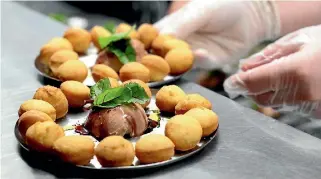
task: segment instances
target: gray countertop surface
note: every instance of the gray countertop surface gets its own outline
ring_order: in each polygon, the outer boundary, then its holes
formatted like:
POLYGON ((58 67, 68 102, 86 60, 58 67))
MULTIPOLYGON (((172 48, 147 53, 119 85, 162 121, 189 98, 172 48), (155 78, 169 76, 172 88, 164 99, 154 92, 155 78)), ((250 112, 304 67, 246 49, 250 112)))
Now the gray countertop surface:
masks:
POLYGON ((14 126, 18 117, 17 110, 22 102, 31 98, 37 88, 49 82, 37 75, 33 62, 40 47, 54 36, 61 36, 66 27, 36 12, 12 2, 2 2, 1 11, 2 15, 1 28, 1 142, 1 179, 20 179, 83 178, 166 178, 180 178, 189 179, 200 178, 204 179, 223 178, 277 178, 306 179, 321 178, 321 140, 316 138, 240 105, 233 101, 197 85, 183 80, 176 83, 187 92, 199 93, 209 99, 213 104, 213 109, 220 117, 220 126, 217 137, 200 153, 190 158, 166 167, 146 170, 119 172, 90 171, 59 163, 49 162, 26 151, 20 147, 14 136, 14 126))

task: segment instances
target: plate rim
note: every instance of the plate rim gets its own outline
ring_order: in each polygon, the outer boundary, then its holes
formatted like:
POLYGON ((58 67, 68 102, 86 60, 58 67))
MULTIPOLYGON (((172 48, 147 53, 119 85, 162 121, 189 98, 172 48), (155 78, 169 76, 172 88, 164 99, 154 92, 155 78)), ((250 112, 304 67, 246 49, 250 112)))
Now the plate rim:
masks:
MULTIPOLYGON (((168 80, 165 80, 157 82, 148 82, 147 84, 150 88, 162 86, 168 84, 169 84, 180 79, 184 75, 189 71, 186 71, 186 72, 180 75, 177 76, 167 75, 172 77, 172 78, 168 80)), ((48 78, 57 82, 62 82, 60 83, 64 82, 62 81, 57 78, 51 76, 47 74, 39 69, 40 68, 39 65, 44 65, 42 64, 41 64, 39 56, 37 56, 34 62, 34 67, 35 67, 38 74, 44 77, 48 78)), ((90 86, 85 84, 85 85, 90 87, 90 86)))
MULTIPOLYGON (((44 154, 42 155, 48 156, 46 160, 50 163, 50 160, 58 161, 63 163, 70 164, 75 167, 92 170, 116 171, 121 170, 134 170, 149 169, 153 168, 166 166, 171 164, 176 163, 192 156, 200 152, 210 143, 211 143, 216 136, 218 132, 219 127, 219 123, 216 129, 213 133, 205 138, 209 138, 207 142, 206 142, 201 146, 195 150, 180 157, 175 159, 172 159, 160 162, 148 164, 143 164, 135 166, 112 167, 104 167, 98 168, 89 166, 79 165, 75 165, 64 161, 60 159, 49 154, 45 155, 47 154, 41 152, 37 153, 40 156, 39 154, 44 154)), ((18 121, 17 119, 14 130, 15 136, 20 146, 26 150, 26 151, 30 152, 34 151, 27 146, 23 140, 23 138, 19 131, 18 126, 19 119, 18 121)))

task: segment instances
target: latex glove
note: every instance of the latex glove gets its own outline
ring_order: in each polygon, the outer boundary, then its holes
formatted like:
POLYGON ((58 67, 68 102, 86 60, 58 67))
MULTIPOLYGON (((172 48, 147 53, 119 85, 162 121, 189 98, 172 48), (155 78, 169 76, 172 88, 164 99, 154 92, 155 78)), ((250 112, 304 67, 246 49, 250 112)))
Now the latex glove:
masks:
POLYGON ((244 61, 241 66, 243 71, 228 78, 224 83, 224 87, 227 92, 232 95, 239 94, 252 97, 259 105, 272 107, 281 111, 297 111, 303 114, 308 114, 318 118, 321 118, 321 25, 302 29, 286 36, 266 48, 261 52, 244 61))
POLYGON ((196 63, 199 67, 206 69, 221 68, 223 65, 230 64, 245 56, 256 45, 263 41, 277 38, 280 33, 280 22, 275 2, 265 1, 237 1, 215 0, 205 0, 207 1, 192 0, 179 10, 165 17, 154 25, 164 34, 171 34, 188 42, 192 47, 198 60, 196 63))

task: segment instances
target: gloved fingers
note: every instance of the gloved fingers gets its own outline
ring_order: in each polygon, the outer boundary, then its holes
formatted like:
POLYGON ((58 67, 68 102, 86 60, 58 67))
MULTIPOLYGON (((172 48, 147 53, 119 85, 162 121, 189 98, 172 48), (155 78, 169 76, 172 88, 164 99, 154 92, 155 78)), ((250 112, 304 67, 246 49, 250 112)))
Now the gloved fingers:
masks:
POLYGON ((310 117, 318 119, 321 119, 321 102, 319 101, 312 101, 314 102, 308 101, 304 101, 306 102, 303 102, 295 104, 287 104, 285 103, 281 105, 273 107, 274 110, 282 112, 295 112, 303 116, 310 117))
POLYGON ((280 43, 279 44, 292 42, 293 43, 308 43, 314 41, 318 42, 319 40, 320 42, 321 35, 320 31, 321 27, 321 25, 315 25, 317 26, 312 26, 303 28, 289 34, 283 37, 276 41, 276 43, 280 43))
POLYGON ((296 38, 295 37, 299 35, 299 31, 295 31, 293 32, 288 34, 278 39, 273 43, 278 44, 287 44, 292 41, 292 39, 296 38))
POLYGON ((241 69, 244 71, 269 63, 273 61, 297 52, 299 51, 302 45, 302 43, 298 43, 282 44, 275 43, 275 44, 270 45, 264 49, 264 50, 253 56, 248 59, 244 60, 242 63, 241 69))
POLYGON ((283 105, 284 104, 292 104, 298 103, 300 102, 296 101, 295 95, 296 97, 296 91, 290 91, 286 89, 282 89, 284 90, 274 91, 270 91, 262 94, 249 96, 257 103, 257 104, 268 107, 279 107, 283 105))
POLYGON ((230 58, 228 57, 230 56, 216 41, 201 34, 197 33, 193 33, 193 35, 189 36, 186 40, 186 42, 190 44, 192 49, 194 53, 195 61, 194 66, 198 68, 209 70, 220 68, 221 68, 226 64, 228 63, 230 58), (210 46, 207 44, 211 44, 210 46))
POLYGON ((243 95, 256 95, 265 93, 269 91, 276 91, 282 89, 283 87, 281 83, 282 70, 280 69, 282 65, 283 64, 275 63, 276 61, 274 63, 270 63, 247 71, 236 74, 230 77, 225 81, 224 86, 225 90, 229 93, 230 92, 235 93, 239 93, 243 95))
POLYGON ((209 53, 207 49, 199 48, 200 49, 193 50, 193 52, 195 60, 194 67, 201 69, 207 70, 211 70, 223 68, 224 67, 224 63, 221 63, 218 55, 214 55, 211 53, 209 53))
POLYGON ((183 7, 177 11, 171 14, 166 16, 162 19, 154 24, 155 27, 163 34, 171 34, 177 37, 177 38, 181 38, 183 39, 187 37, 188 35, 197 30, 201 27, 206 23, 208 17, 210 17, 205 14, 206 13, 205 8, 207 3, 201 3, 193 1, 192 1, 188 3, 183 7))
POLYGON ((215 57, 212 57, 206 49, 196 49, 198 50, 194 50, 193 52, 195 60, 194 67, 201 69, 208 70, 214 69, 217 68, 218 64, 216 63, 215 62, 215 57))
POLYGON ((270 107, 275 110, 281 112, 294 112, 298 113, 303 116, 311 117, 319 119, 321 119, 321 101, 293 101, 292 94, 286 91, 287 90, 281 90, 283 91, 273 92, 271 91, 263 94, 254 96, 250 96, 259 106, 268 107, 270 107))
POLYGON ((264 49, 258 53, 255 54, 250 57, 249 58, 242 61, 241 68, 244 71, 246 71, 259 66, 272 62, 272 61, 281 57, 281 54, 279 50, 278 51, 279 47, 277 44, 273 44, 268 46, 264 49))

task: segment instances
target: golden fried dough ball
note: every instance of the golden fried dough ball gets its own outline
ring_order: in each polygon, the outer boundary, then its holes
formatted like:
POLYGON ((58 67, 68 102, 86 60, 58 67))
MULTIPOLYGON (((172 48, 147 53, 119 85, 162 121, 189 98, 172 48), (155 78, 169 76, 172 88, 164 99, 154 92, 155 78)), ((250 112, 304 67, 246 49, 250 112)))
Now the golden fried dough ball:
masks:
POLYGON ((141 63, 149 69, 151 81, 161 81, 169 74, 170 70, 169 64, 161 57, 156 55, 145 55, 139 62, 141 63))
POLYGON ((179 101, 183 100, 186 95, 184 91, 179 87, 175 85, 170 85, 168 86, 163 86, 156 94, 156 104, 160 111, 169 112, 175 112, 175 107, 178 103, 179 101))
POLYGON ((164 45, 165 41, 172 39, 173 39, 175 38, 171 35, 165 34, 159 34, 153 41, 151 45, 151 47, 153 51, 153 53, 162 57, 165 57, 166 54, 164 49, 164 45))
POLYGON ((112 88, 118 87, 120 85, 118 80, 113 78, 108 77, 111 87, 112 88))
POLYGON ((27 111, 20 116, 18 122, 18 128, 20 133, 24 138, 27 130, 27 129, 35 123, 37 122, 52 121, 54 120, 47 114, 41 111, 35 110, 31 110, 27 111))
POLYGON ((267 116, 274 118, 277 118, 281 116, 281 113, 277 111, 270 107, 264 107, 258 106, 257 112, 258 111, 262 113, 267 116))
POLYGON ((185 41, 178 39, 168 39, 170 40, 166 40, 164 43, 163 48, 166 54, 171 50, 174 49, 179 48, 190 49, 189 43, 188 45, 185 41))
POLYGON ((63 128, 54 122, 52 121, 47 121, 43 122, 37 122, 28 128, 27 132, 26 133, 26 142, 29 147, 35 150, 42 152, 50 152, 52 151, 53 143, 59 138, 64 136, 64 132, 63 128))
POLYGON ((111 136, 104 138, 98 145, 95 150, 95 154, 98 160, 102 166, 107 167, 108 167, 128 166, 132 165, 135 155, 134 147, 133 147, 132 143, 128 141, 121 136, 111 136))
POLYGON ((71 50, 68 50, 64 49, 56 52, 50 57, 49 63, 49 67, 55 76, 57 75, 57 73, 59 66, 63 64, 65 62, 69 60, 78 60, 78 58, 79 58, 77 53, 71 50))
POLYGON ((42 100, 33 99, 25 101, 22 105, 21 103, 21 105, 18 112, 19 117, 24 113, 31 110, 35 110, 43 112, 47 114, 52 120, 56 120, 56 110, 51 104, 47 102, 42 100))
POLYGON ((77 81, 82 82, 87 78, 88 74, 88 69, 85 64, 81 61, 77 60, 71 60, 67 61, 61 65, 60 66, 57 71, 57 76, 60 80, 65 81, 69 80, 73 80, 77 81))
POLYGON ((60 37, 55 37, 51 39, 48 43, 49 44, 58 44, 63 47, 66 47, 66 49, 71 49, 72 51, 72 45, 66 38, 60 37))
POLYGON ((145 49, 149 49, 153 41, 158 35, 158 30, 151 24, 143 23, 145 24, 140 25, 140 26, 137 31, 138 31, 139 37, 140 37, 140 41, 144 44, 145 49))
POLYGON ((91 42, 91 35, 87 30, 77 27, 70 27, 72 28, 67 29, 64 34, 64 38, 65 38, 72 44, 74 51, 78 52, 79 53, 85 53, 89 47, 91 42))
POLYGON ((97 82, 102 79, 105 78, 110 77, 118 80, 119 78, 118 74, 110 67, 106 65, 102 64, 97 64, 93 66, 91 70, 93 79, 94 79, 96 83, 97 82))
POLYGON ((165 127, 165 134, 175 145, 175 149, 181 151, 186 151, 195 148, 200 141, 202 136, 202 128, 200 124, 197 120, 192 117, 184 115, 176 115, 169 120, 165 127))
POLYGON ((184 99, 179 101, 177 105, 175 107, 175 114, 184 114, 188 111, 193 108, 202 107, 204 107, 208 109, 212 109, 212 105, 211 102, 202 96, 198 94, 187 94, 184 99))
POLYGON ((94 156, 94 149, 95 145, 92 139, 87 136, 63 136, 55 141, 53 144, 53 149, 55 153, 59 156, 59 158, 66 162, 68 162, 77 165, 87 165, 94 156))
POLYGON ((178 49, 173 49, 168 52, 165 57, 165 59, 168 63, 170 67, 170 74, 175 75, 180 75, 186 72, 192 68, 194 60, 194 56, 191 50, 186 48, 187 49, 181 48, 176 48, 178 49))
POLYGON ((91 36, 93 43, 97 49, 101 50, 101 48, 99 44, 99 37, 108 37, 112 35, 108 30, 101 26, 96 26, 98 25, 94 26, 91 30, 91 36))
POLYGON ((135 153, 140 162, 140 163, 147 164, 165 161, 170 159, 174 156, 175 150, 174 151, 175 146, 173 142, 167 137, 159 134, 150 134, 141 138, 136 142, 135 149, 135 153))
POLYGON ((124 23, 121 23, 116 27, 115 32, 118 33, 122 33, 127 32, 131 30, 133 30, 129 33, 129 37, 133 39, 139 39, 139 35, 135 29, 131 29, 134 28, 128 24, 124 23))
MULTIPOLYGON (((152 93, 148 85, 144 82, 140 80, 136 79, 131 79, 133 80, 128 80, 124 82, 123 81, 123 85, 130 83, 136 83, 140 85, 140 86, 144 88, 146 94, 148 95, 149 99, 151 99, 152 93)), ((150 100, 145 103, 146 104, 140 105, 144 108, 145 108, 149 105, 150 101, 150 100)))
POLYGON ((201 124, 203 132, 203 137, 209 136, 211 134, 217 129, 218 125, 218 118, 217 114, 213 112, 213 111, 203 107, 198 107, 200 108, 194 108, 185 113, 186 116, 190 116, 196 119, 201 124))
POLYGON ((42 64, 47 65, 49 64, 50 57, 56 52, 63 49, 67 50, 71 50, 72 52, 73 48, 72 45, 67 39, 59 37, 56 37, 52 39, 46 44, 42 47, 41 48, 39 56, 40 60, 42 64))
POLYGON ((51 104, 56 110, 56 115, 57 119, 64 117, 67 114, 68 110, 68 102, 66 97, 62 91, 58 88, 51 86, 47 85, 37 89, 33 97, 33 99, 36 99, 45 101, 51 104))
POLYGON ((137 62, 130 62, 126 64, 120 69, 120 73, 119 76, 121 80, 122 81, 126 81, 132 79, 138 79, 146 83, 150 81, 150 73, 148 68, 141 64, 137 62))
POLYGON ((85 105, 85 100, 91 99, 90 98, 90 88, 85 85, 84 84, 77 81, 64 81, 60 86, 61 91, 63 92, 66 97, 68 101, 68 105, 73 108, 78 108, 83 107, 84 103, 85 105))

